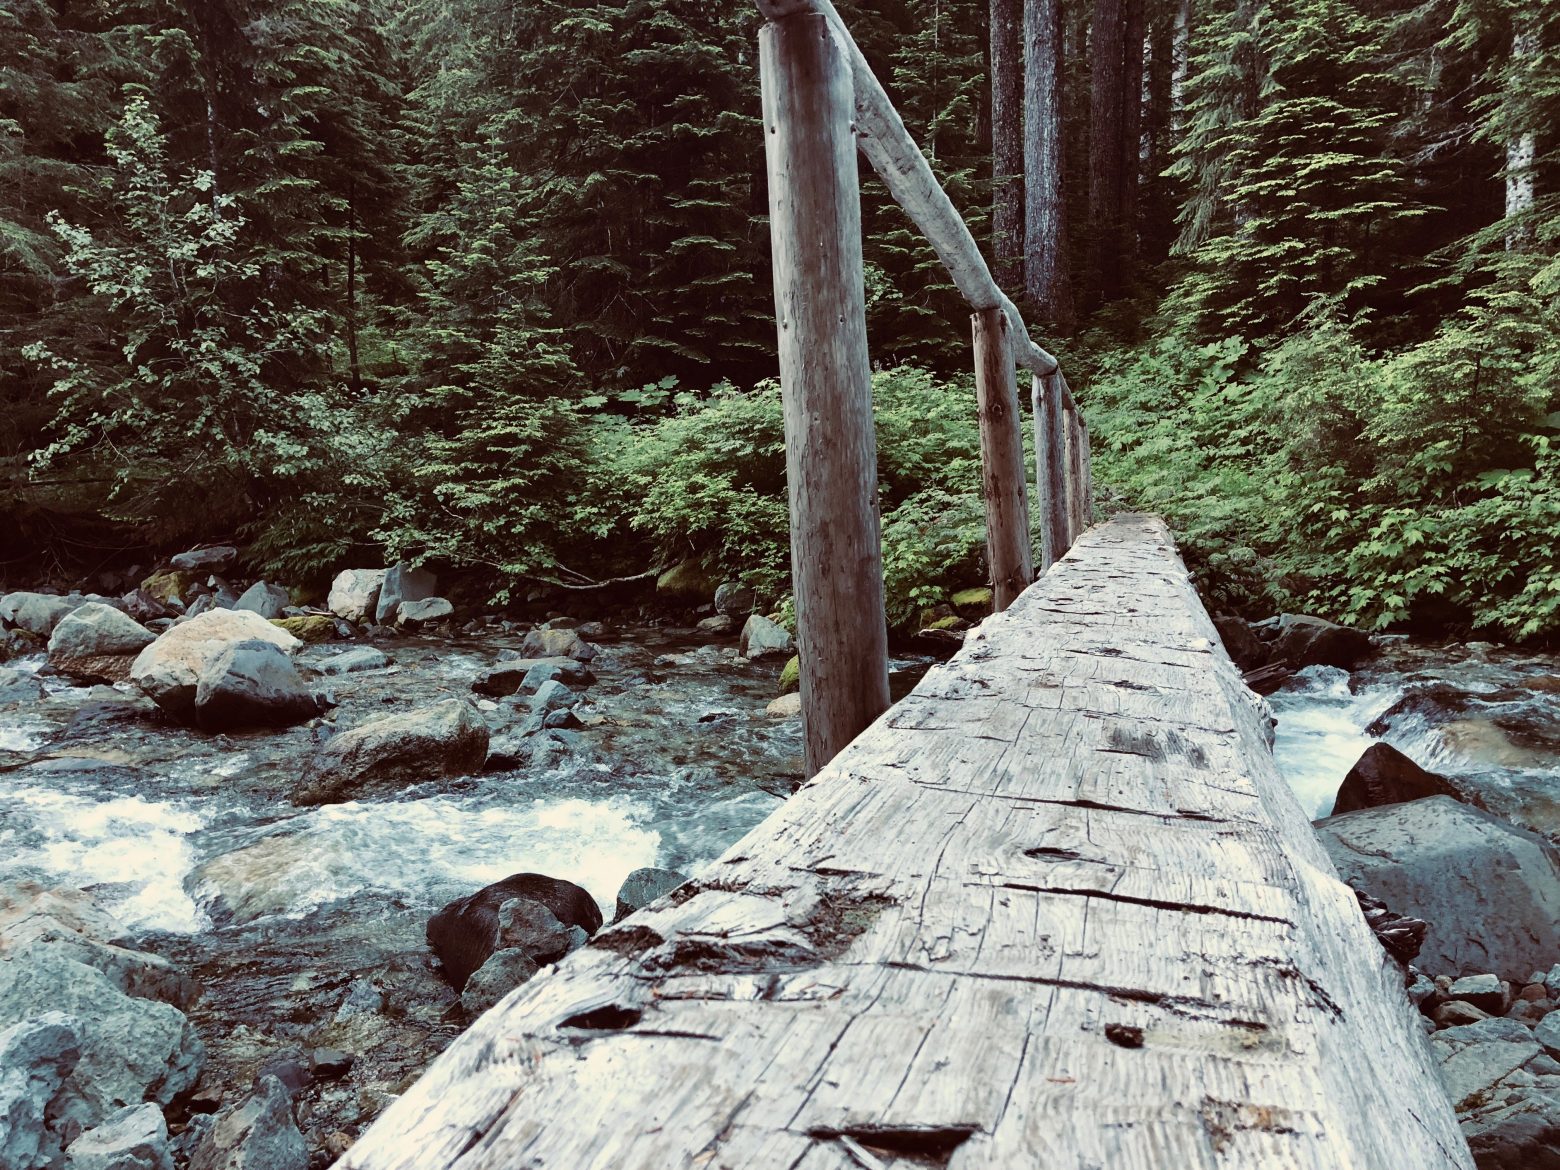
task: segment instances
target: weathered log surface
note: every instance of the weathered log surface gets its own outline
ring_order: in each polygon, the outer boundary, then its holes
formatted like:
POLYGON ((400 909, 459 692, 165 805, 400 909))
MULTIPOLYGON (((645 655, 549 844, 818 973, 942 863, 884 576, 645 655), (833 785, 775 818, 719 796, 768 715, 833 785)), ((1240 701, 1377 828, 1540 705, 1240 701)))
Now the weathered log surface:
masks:
POLYGON ((1160 521, 1122 516, 1089 532, 1054 568, 697 880, 612 928, 486 1013, 343 1159, 352 1170, 520 1170, 991 1167, 1061 1170, 1469 1170, 1472 1164, 1400 983, 1273 765, 1262 710, 1224 653, 1160 521))

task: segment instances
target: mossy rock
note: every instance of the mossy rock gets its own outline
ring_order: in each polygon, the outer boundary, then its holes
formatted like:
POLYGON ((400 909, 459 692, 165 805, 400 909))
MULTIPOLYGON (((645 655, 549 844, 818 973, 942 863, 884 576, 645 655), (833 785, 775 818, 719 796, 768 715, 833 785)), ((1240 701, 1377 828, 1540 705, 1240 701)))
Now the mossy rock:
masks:
POLYGON ((336 635, 336 619, 328 615, 305 615, 285 618, 271 619, 271 624, 276 625, 304 642, 314 643, 332 640, 336 635))
POLYGON ((689 559, 661 573, 656 582, 657 593, 668 597, 691 602, 704 603, 712 600, 720 582, 706 570, 697 559, 689 559))
POLYGON ((140 588, 150 596, 165 604, 176 602, 181 605, 187 602, 191 588, 199 582, 201 574, 185 571, 167 570, 153 574, 141 582, 140 588))
POLYGON ((962 590, 954 593, 950 599, 953 606, 959 610, 979 612, 983 614, 991 612, 994 600, 993 590, 989 587, 979 587, 962 590))
POLYGON ((957 616, 947 616, 931 622, 923 626, 923 630, 959 630, 967 628, 970 623, 957 616))
POLYGON ((783 668, 779 677, 779 694, 784 695, 798 691, 800 679, 799 656, 793 656, 788 660, 783 668))

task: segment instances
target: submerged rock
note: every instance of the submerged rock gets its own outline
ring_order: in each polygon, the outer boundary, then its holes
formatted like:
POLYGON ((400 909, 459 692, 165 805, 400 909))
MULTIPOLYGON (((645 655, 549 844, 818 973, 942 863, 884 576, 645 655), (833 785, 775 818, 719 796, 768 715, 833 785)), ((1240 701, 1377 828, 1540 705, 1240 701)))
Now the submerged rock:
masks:
POLYGON ((601 911, 588 892, 571 882, 533 873, 520 873, 511 876, 445 906, 427 922, 426 937, 457 992, 498 950, 521 949, 537 962, 551 961, 567 953, 576 938, 568 928, 577 928, 586 938, 602 927, 601 911))
POLYGON ((487 755, 489 730, 476 711, 464 700, 450 699, 428 708, 377 719, 336 735, 314 754, 293 796, 295 804, 306 805, 341 802, 441 776, 456 776, 480 771, 487 755))
POLYGON ((270 643, 290 654, 301 644, 295 637, 256 614, 248 611, 214 610, 169 628, 141 652, 132 665, 129 678, 153 701, 176 718, 186 722, 194 722, 198 686, 203 672, 234 643, 256 640, 270 643))
POLYGON ((269 641, 249 640, 230 644, 201 671, 195 701, 195 722, 205 731, 223 731, 265 727, 282 727, 307 720, 320 712, 319 702, 299 674, 288 654, 269 641))
POLYGON ((1532 970, 1545 968, 1560 951, 1560 851, 1544 838, 1448 797, 1441 796, 1329 817, 1316 823, 1317 834, 1345 880, 1395 909, 1430 923, 1418 960, 1423 968, 1461 975, 1495 972, 1508 979, 1524 979, 1532 970))
POLYGON ((544 682, 557 681, 568 686, 583 686, 596 682, 595 676, 585 664, 569 656, 538 659, 522 658, 501 661, 478 677, 471 686, 474 692, 495 697, 503 697, 514 694, 533 694, 544 682))
POLYGON ((1382 741, 1370 745, 1347 774, 1338 791, 1331 814, 1336 815, 1363 809, 1402 803, 1433 796, 1446 796, 1483 807, 1479 800, 1467 798, 1448 778, 1427 771, 1397 749, 1382 741))
POLYGON ((390 665, 390 660, 383 652, 373 647, 359 646, 334 655, 319 662, 316 667, 319 673, 326 675, 335 675, 381 669, 390 665))
POLYGON ((351 622, 362 623, 373 617, 386 575, 386 570, 349 570, 341 571, 332 582, 327 601, 327 608, 336 615, 351 622))

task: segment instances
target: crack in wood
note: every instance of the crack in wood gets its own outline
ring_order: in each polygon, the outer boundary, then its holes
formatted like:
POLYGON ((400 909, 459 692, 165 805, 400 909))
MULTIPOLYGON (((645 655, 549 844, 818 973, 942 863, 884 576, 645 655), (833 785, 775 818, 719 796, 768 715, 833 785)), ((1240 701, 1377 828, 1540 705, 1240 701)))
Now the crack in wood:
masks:
MULTIPOLYGON (((1111 891, 1088 887, 1073 887, 1051 883, 1025 882, 1018 880, 1005 880, 991 883, 994 887, 1103 900, 1122 904, 1142 906, 1155 909, 1196 914, 1216 915, 1243 920, 1270 922, 1292 927, 1296 924, 1288 918, 1205 903, 1195 903, 1121 894, 1111 891)), ((979 885, 988 883, 969 883, 979 885)))

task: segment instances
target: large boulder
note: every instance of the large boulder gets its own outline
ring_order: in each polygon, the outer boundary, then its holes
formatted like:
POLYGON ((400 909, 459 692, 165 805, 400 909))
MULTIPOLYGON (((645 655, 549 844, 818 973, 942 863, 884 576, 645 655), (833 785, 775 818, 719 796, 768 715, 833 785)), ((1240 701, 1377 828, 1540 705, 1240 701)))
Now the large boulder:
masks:
POLYGON ((741 632, 738 650, 743 657, 754 659, 777 656, 791 656, 795 651, 795 644, 789 632, 763 615, 753 614, 747 620, 741 632))
POLYGON ((739 582, 733 581, 721 584, 716 590, 714 596, 714 604, 718 615, 744 618, 756 608, 757 598, 753 590, 739 582))
POLYGON ((46 945, 32 944, 6 953, 9 961, 0 962, 0 1029, 47 1012, 64 1012, 76 1019, 80 1055, 53 1106, 61 1133, 93 1127, 124 1106, 150 1100, 165 1106, 195 1084, 204 1062, 204 1049, 193 1027, 181 1011, 166 1003, 126 995, 99 970, 46 945))
POLYGON ((570 928, 577 928, 586 938, 602 927, 601 911, 589 893, 574 883, 534 873, 519 873, 506 878, 445 906, 428 920, 426 938, 442 965, 446 976, 457 991, 464 988, 468 979, 498 951, 519 949, 538 963, 555 961, 580 940, 570 928))
POLYGON ((58 623, 67 615, 85 603, 85 599, 79 597, 71 598, 33 592, 16 592, 0 597, 0 622, 41 637, 49 637, 58 623))
POLYGON ((200 673, 195 698, 195 723, 205 731, 221 731, 287 726, 310 719, 321 711, 319 702, 300 675, 288 654, 270 641, 248 640, 227 645, 200 673))
POLYGON ((223 545, 203 547, 178 554, 170 558, 168 564, 173 570, 195 573, 210 573, 221 572, 230 568, 236 563, 239 553, 237 548, 223 545))
POLYGON ((562 657, 588 662, 596 656, 596 646, 586 642, 572 629, 533 629, 526 634, 519 651, 522 658, 540 659, 562 657))
POLYGON ((59 1012, 46 1012, 0 1030, 0 1166, 8 1170, 41 1170, 58 1162, 62 1141, 52 1124, 59 1114, 65 1084, 81 1056, 77 1020, 59 1012))
POLYGON ((127 678, 135 655, 156 640, 156 635, 116 608, 99 602, 89 602, 67 614, 55 627, 48 644, 49 662, 57 670, 82 682, 115 682, 127 678))
POLYGON ((261 1075, 251 1093, 236 1105, 219 1115, 196 1147, 188 1162, 189 1170, 306 1170, 309 1164, 307 1147, 293 1117, 291 1097, 285 1085, 274 1075, 261 1075))
POLYGON ((1236 615, 1221 615, 1213 617, 1212 621, 1229 656, 1241 671, 1249 671, 1265 664, 1267 657, 1267 649, 1252 630, 1248 622, 1236 615))
POLYGON ((245 641, 266 641, 291 654, 301 645, 298 639, 251 611, 214 610, 175 625, 140 652, 130 668, 130 679, 152 700, 175 717, 193 723, 198 686, 204 670, 232 644, 245 641))
POLYGON ((415 602, 433 598, 437 595, 438 585, 437 577, 431 571, 421 568, 414 568, 402 561, 385 572, 375 609, 375 621, 382 625, 396 619, 399 607, 404 603, 415 602))
POLYGON ((1375 653, 1375 647, 1368 633, 1318 618, 1304 615, 1282 614, 1278 619, 1276 632, 1269 648, 1269 659, 1283 662, 1297 670, 1307 666, 1324 665, 1350 670, 1375 653))
POLYGON ((263 581, 257 582, 239 596, 231 608, 254 612, 267 619, 281 618, 291 603, 288 591, 283 587, 263 581))
POLYGON ((1363 809, 1402 803, 1434 796, 1445 796, 1483 806, 1479 800, 1468 798, 1447 778, 1425 770, 1399 750, 1382 741, 1370 745, 1347 774, 1338 791, 1332 813, 1338 815, 1363 809))
POLYGON ((327 608, 341 618, 357 623, 362 623, 374 618, 378 601, 386 575, 386 570, 349 570, 339 573, 332 582, 327 601, 327 608))
POLYGON ((1538 835, 1443 795, 1335 816, 1316 822, 1317 833, 1345 881, 1382 901, 1397 911, 1430 923, 1418 962, 1426 970, 1455 975, 1494 972, 1509 980, 1524 981, 1533 970, 1547 970, 1560 956, 1560 850, 1538 835))
POLYGON ((454 611, 453 604, 445 598, 431 597, 425 599, 406 601, 399 604, 394 614, 396 625, 415 627, 429 625, 452 618, 454 611))
POLYGON ((479 772, 486 758, 489 734, 487 725, 465 700, 449 699, 430 707, 374 720, 332 737, 309 762, 292 799, 300 806, 340 802, 443 776, 454 776, 479 772))
POLYGON ((67 1148, 68 1170, 174 1170, 165 1118, 157 1105, 148 1102, 125 1107, 110 1116, 99 1126, 82 1134, 67 1148))
POLYGON ((656 580, 656 591, 661 597, 687 604, 701 604, 709 602, 715 593, 719 584, 696 558, 682 562, 662 572, 656 580))
POLYGON ((614 923, 655 901, 687 881, 685 876, 675 871, 651 867, 635 869, 627 875, 617 892, 614 923))

